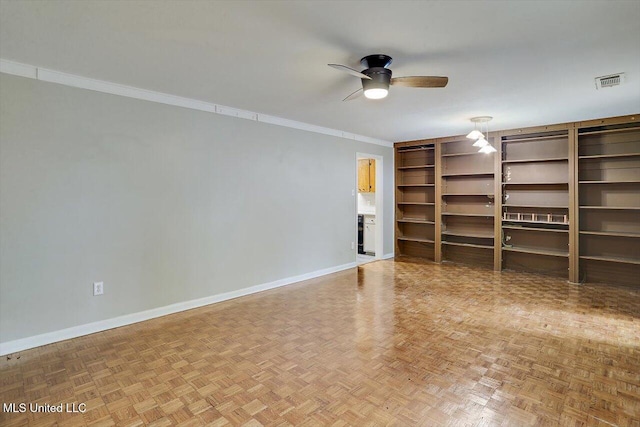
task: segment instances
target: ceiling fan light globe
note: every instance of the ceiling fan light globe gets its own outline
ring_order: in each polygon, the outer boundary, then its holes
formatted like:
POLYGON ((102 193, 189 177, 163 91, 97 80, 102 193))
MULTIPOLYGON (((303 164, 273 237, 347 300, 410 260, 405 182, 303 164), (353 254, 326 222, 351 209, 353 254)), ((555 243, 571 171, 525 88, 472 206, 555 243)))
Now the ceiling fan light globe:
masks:
POLYGON ((482 148, 490 144, 488 142, 484 137, 485 136, 481 136, 473 145, 473 146, 482 148))
POLYGON ((365 97, 369 99, 380 99, 385 98, 388 94, 388 90, 383 88, 369 88, 371 89, 366 89, 364 92, 365 97))
POLYGON ((478 130, 473 130, 466 136, 467 138, 476 140, 480 138, 484 138, 484 135, 478 130))

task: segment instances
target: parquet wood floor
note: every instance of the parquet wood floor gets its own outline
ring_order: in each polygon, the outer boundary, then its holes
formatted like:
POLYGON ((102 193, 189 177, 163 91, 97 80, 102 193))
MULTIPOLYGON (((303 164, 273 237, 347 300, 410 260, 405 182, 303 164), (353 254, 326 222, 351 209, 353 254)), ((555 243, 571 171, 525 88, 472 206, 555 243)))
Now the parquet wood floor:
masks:
POLYGON ((0 413, 1 426, 74 426, 144 425, 345 426, 419 425, 430 426, 640 426, 640 290, 601 285, 575 285, 553 278, 521 273, 500 273, 463 266, 430 264, 414 260, 378 261, 358 268, 266 292, 23 352, 0 362, 0 398, 1 402, 87 403, 86 413, 0 413))

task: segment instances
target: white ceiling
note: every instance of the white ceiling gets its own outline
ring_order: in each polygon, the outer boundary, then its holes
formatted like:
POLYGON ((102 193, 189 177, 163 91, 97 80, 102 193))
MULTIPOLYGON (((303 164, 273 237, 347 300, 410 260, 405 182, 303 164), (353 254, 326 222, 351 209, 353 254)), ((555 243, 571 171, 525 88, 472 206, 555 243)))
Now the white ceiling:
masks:
POLYGON ((640 113, 640 1, 304 1, 0 1, 0 55, 3 59, 282 117, 377 138, 395 141, 466 133, 471 126, 470 116, 493 115, 492 129, 500 129, 640 113), (359 58, 372 52, 392 55, 394 76, 427 75, 449 75, 449 85, 443 89, 414 89, 393 87, 385 100, 340 101, 361 84, 356 78, 325 66, 332 61, 360 69, 359 58), (593 77, 626 71, 626 85, 596 91, 593 77))

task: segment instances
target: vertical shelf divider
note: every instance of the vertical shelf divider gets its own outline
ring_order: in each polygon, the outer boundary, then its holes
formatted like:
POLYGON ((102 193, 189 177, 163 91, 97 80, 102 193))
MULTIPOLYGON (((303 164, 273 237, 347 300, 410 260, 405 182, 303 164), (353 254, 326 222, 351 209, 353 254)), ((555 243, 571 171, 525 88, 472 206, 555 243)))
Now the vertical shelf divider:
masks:
POLYGON ((502 141, 501 134, 494 134, 493 139, 493 146, 497 150, 494 154, 494 271, 502 271, 502 180, 502 141))
POLYGON ((577 165, 578 157, 578 151, 577 146, 578 142, 577 133, 577 129, 569 129, 568 139, 569 147, 568 156, 569 178, 569 184, 568 188, 569 194, 569 216, 570 220, 569 225, 569 282, 575 283, 579 283, 579 220, 578 197, 578 169, 577 165))
POLYGON ((442 232, 442 168, 442 149, 441 140, 437 139, 435 142, 435 207, 435 229, 434 242, 434 261, 438 263, 442 263, 441 231, 442 232))

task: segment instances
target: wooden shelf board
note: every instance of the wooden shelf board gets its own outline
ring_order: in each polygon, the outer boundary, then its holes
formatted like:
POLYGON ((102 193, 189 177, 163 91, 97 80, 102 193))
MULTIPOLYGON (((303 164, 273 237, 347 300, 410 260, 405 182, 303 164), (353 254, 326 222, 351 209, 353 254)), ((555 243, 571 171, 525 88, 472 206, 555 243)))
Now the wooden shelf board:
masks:
POLYGON ((484 214, 474 213, 462 213, 446 212, 442 212, 442 215, 451 216, 455 216, 476 217, 494 217, 493 213, 484 214))
POLYGON ((634 152, 632 153, 608 154, 594 155, 589 155, 579 156, 579 159, 584 160, 595 159, 599 159, 616 158, 633 157, 640 156, 640 152, 634 152))
POLYGON ((619 207, 605 206, 579 206, 580 209, 592 209, 613 210, 640 210, 640 207, 623 207, 617 206, 619 207))
POLYGON ((396 169, 401 170, 420 169, 431 168, 435 167, 435 165, 431 165, 425 164, 426 165, 407 166, 401 166, 396 169))
POLYGON ((614 181, 578 181, 580 185, 581 184, 635 184, 640 183, 640 180, 616 180, 614 181))
POLYGON ((398 153, 412 152, 421 151, 426 151, 433 150, 436 148, 434 147, 415 147, 413 148, 408 148, 402 149, 404 148, 399 148, 397 149, 398 153))
POLYGON ((435 222, 426 220, 416 219, 405 218, 403 219, 398 219, 397 222, 403 223, 407 223, 426 224, 435 224, 435 222))
POLYGON ((442 177, 458 177, 479 176, 493 176, 495 172, 471 172, 467 173, 454 173, 450 174, 444 173, 443 172, 442 177))
POLYGON ((503 139, 502 141, 503 143, 522 142, 533 142, 543 140, 566 138, 568 139, 568 133, 563 135, 561 134, 557 135, 553 135, 541 136, 525 138, 503 139))
MULTIPOLYGON (((568 229, 543 228, 535 227, 529 227, 510 225, 503 225, 502 228, 505 229, 518 230, 522 230, 540 232, 551 232, 564 233, 568 233, 568 229)), ((567 225, 565 224, 557 224, 560 225, 567 225)))
POLYGON ((545 158, 547 159, 539 158, 522 159, 514 160, 502 160, 502 163, 529 163, 546 162, 567 161, 568 161, 568 157, 558 157, 556 158, 545 158))
POLYGON ((582 132, 578 131, 578 137, 582 136, 591 135, 610 133, 625 132, 640 132, 640 128, 638 127, 631 127, 627 128, 624 128, 610 129, 594 131, 582 132))
POLYGON ((486 153, 474 152, 466 152, 464 153, 456 153, 446 154, 442 154, 441 157, 449 157, 464 156, 475 155, 484 154, 486 153))
POLYGON ((632 259, 615 257, 603 256, 580 256, 579 258, 581 259, 592 260, 612 262, 629 264, 640 265, 640 260, 636 260, 632 259))
POLYGON ((503 245, 502 249, 506 251, 530 254, 547 256, 564 257, 569 258, 569 252, 547 250, 543 249, 520 248, 518 247, 504 247, 503 245))
POLYGON ((442 196, 484 196, 492 198, 494 197, 494 193, 443 193, 442 196))
POLYGON ((466 232, 444 231, 443 230, 442 235, 454 236, 465 237, 483 239, 491 239, 495 238, 493 233, 489 234, 474 233, 466 232))
POLYGON ((505 207, 526 208, 555 209, 568 209, 568 206, 552 206, 532 205, 520 205, 504 204, 501 206, 505 207))
POLYGON ((452 242, 446 241, 442 241, 442 244, 455 246, 466 247, 476 248, 485 249, 489 249, 493 250, 493 245, 483 245, 467 243, 452 242))
POLYGON ((435 203, 425 202, 397 202, 398 205, 410 205, 429 206, 435 206, 435 203))
POLYGON ((398 236, 397 239, 400 240, 405 241, 409 241, 423 243, 434 243, 434 240, 432 240, 424 238, 412 237, 402 236, 398 236))
POLYGON ((539 224, 552 225, 563 226, 567 226, 570 224, 566 223, 551 222, 537 221, 516 220, 508 220, 502 219, 502 222, 512 223, 520 223, 539 224))
POLYGON ((434 184, 398 184, 397 187, 433 187, 436 185, 434 184))
POLYGON ((620 232, 615 232, 595 231, 581 231, 578 233, 586 235, 607 236, 617 237, 632 238, 640 238, 640 234, 636 233, 620 232))
POLYGON ((568 185, 568 182, 504 182, 503 180, 502 184, 505 185, 568 185))

